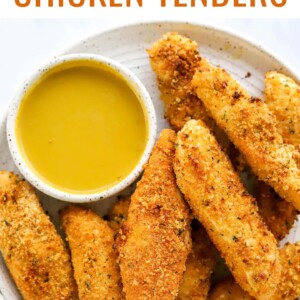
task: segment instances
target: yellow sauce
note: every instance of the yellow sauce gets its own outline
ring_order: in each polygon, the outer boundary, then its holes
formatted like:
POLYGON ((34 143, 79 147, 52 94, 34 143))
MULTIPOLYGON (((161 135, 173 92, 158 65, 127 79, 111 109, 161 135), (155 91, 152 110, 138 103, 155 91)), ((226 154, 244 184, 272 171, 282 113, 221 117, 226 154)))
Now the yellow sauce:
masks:
POLYGON ((94 61, 81 60, 74 62, 66 62, 51 69, 31 88, 27 91, 21 104, 17 116, 16 129, 17 142, 23 156, 35 174, 52 186, 60 190, 78 194, 99 192, 105 190, 123 180, 136 166, 144 151, 148 136, 147 123, 143 108, 138 97, 126 81, 112 69, 94 61))

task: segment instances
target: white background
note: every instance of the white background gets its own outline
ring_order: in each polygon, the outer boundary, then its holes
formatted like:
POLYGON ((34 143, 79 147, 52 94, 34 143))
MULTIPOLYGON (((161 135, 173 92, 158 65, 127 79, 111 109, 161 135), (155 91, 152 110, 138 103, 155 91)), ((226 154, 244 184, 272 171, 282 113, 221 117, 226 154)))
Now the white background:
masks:
MULTIPOLYGON (((45 62, 54 55, 69 46, 74 42, 97 32, 121 24, 134 21, 123 15, 121 21, 101 18, 95 19, 46 19, 0 20, 0 114, 4 111, 16 88, 30 74, 32 70, 45 62)), ((284 58, 296 68, 300 71, 300 61, 299 57, 300 47, 300 19, 214 19, 212 20, 197 20, 206 23, 212 23, 218 25, 222 28, 229 28, 248 36, 262 44, 267 46, 284 58)), ((181 20, 193 21, 191 19, 182 17, 181 20)))

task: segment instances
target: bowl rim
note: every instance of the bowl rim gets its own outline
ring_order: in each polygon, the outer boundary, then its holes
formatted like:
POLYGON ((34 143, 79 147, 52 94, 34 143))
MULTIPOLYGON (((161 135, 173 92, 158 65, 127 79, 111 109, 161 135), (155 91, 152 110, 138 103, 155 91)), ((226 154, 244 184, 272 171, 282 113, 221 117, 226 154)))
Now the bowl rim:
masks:
POLYGON ((155 110, 150 95, 143 84, 137 76, 125 66, 116 61, 101 55, 89 53, 79 53, 75 54, 67 54, 55 57, 47 63, 33 72, 17 91, 9 104, 6 124, 7 138, 8 146, 12 157, 18 169, 25 179, 29 181, 36 189, 56 199, 68 202, 79 203, 87 203, 105 199, 117 194, 129 186, 140 176, 143 171, 143 167, 147 162, 149 158, 156 139, 157 129, 157 123, 155 110), (132 171, 120 182, 101 192, 89 193, 73 193, 60 190, 50 185, 37 175, 35 173, 23 157, 18 145, 15 130, 15 125, 19 109, 25 94, 43 75, 56 66, 71 61, 95 61, 108 67, 117 72, 122 78, 126 80, 131 89, 137 94, 141 105, 142 105, 148 127, 148 135, 146 145, 140 159, 132 171))

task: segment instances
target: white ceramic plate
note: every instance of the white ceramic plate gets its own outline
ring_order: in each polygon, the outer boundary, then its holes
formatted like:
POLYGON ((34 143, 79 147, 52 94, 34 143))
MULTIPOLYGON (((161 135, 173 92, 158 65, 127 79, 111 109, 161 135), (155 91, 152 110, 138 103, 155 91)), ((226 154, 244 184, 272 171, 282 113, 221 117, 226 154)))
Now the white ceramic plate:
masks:
MULTIPOLYGON (((58 54, 79 53, 93 53, 100 54, 121 62, 132 70, 145 85, 152 97, 157 115, 159 131, 168 126, 163 117, 163 106, 160 100, 155 78, 150 67, 146 50, 156 40, 163 34, 170 31, 186 35, 199 43, 201 54, 207 58, 212 64, 221 66, 227 70, 254 96, 262 97, 264 88, 263 77, 268 70, 279 70, 290 75, 300 82, 300 78, 288 65, 255 42, 251 42, 236 34, 209 26, 195 24, 172 22, 154 22, 156 23, 135 24, 101 33, 79 42, 67 51, 58 54), (247 72, 251 72, 251 77, 245 79, 247 72)), ((0 291, 6 300, 22 299, 19 294, 0 256, 0 291)), ((5 124, 5 118, 1 118, 0 123, 0 169, 5 169, 13 171, 17 171, 9 152, 6 139, 5 124)), ((40 194, 43 205, 50 214, 55 225, 59 230, 58 210, 67 204, 40 194)), ((86 205, 102 216, 116 199, 112 198, 86 205)), ((291 242, 300 239, 300 231, 295 228, 287 238, 291 242)))

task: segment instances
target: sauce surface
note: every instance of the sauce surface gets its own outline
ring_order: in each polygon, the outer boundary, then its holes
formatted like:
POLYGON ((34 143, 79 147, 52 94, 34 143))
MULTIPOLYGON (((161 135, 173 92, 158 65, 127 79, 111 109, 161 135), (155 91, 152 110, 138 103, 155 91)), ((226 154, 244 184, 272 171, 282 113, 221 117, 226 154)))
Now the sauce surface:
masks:
POLYGON ((145 114, 138 97, 125 80, 112 69, 96 62, 83 60, 74 62, 66 62, 57 66, 45 73, 39 81, 27 91, 21 104, 17 115, 16 130, 17 142, 23 156, 35 174, 52 186, 60 190, 73 193, 94 193, 106 190, 124 179, 135 167, 142 155, 146 146, 148 131, 145 114))

